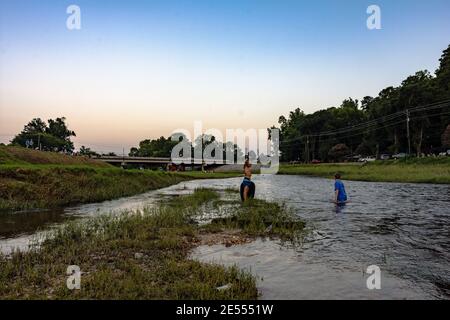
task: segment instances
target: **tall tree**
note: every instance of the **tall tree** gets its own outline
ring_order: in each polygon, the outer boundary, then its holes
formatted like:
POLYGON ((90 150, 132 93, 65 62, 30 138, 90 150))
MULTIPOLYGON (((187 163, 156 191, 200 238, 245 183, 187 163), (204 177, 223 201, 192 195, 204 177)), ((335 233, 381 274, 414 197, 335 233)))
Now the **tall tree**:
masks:
POLYGON ((48 119, 48 124, 39 118, 35 118, 25 125, 22 131, 12 139, 11 143, 14 145, 19 145, 25 147, 31 147, 47 151, 54 151, 71 153, 74 149, 73 142, 69 139, 76 134, 74 131, 69 130, 65 122, 67 120, 63 117, 54 119, 48 119))
MULTIPOLYGON (((407 108, 422 106, 434 102, 434 98, 432 86, 432 75, 426 70, 422 71, 418 71, 415 75, 410 76, 402 82, 402 84, 399 90, 399 104, 404 106, 405 110, 407 108)), ((418 157, 421 153, 425 127, 429 127, 430 123, 427 111, 423 111, 421 112, 416 112, 410 124, 412 140, 418 157)))
POLYGON ((157 139, 148 139, 144 140, 139 143, 139 148, 134 147, 130 149, 129 156, 152 157, 170 157, 173 147, 179 142, 173 141, 169 138, 166 138, 162 136, 157 139))
POLYGON ((435 71, 436 77, 436 82, 438 89, 438 100, 450 99, 450 44, 443 52, 442 56, 439 60, 440 64, 439 68, 435 71))
POLYGON ((442 141, 442 146, 446 148, 450 148, 450 123, 445 130, 441 137, 442 141))

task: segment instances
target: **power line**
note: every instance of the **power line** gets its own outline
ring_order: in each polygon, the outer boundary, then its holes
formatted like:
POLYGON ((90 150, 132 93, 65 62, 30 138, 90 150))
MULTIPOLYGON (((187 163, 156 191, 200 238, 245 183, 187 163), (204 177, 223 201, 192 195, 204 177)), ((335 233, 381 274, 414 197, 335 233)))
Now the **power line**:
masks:
POLYGON ((363 129, 368 126, 375 125, 376 125, 381 122, 386 121, 392 120, 398 118, 402 116, 402 114, 393 114, 395 115, 388 116, 374 120, 369 121, 356 125, 334 130, 314 134, 311 136, 325 136, 338 134, 347 132, 359 129, 363 129))
MULTIPOLYGON (((298 141, 299 142, 303 140, 306 136, 311 137, 317 137, 337 135, 344 133, 361 130, 370 131, 373 129, 384 128, 382 127, 378 127, 381 121, 386 122, 392 121, 405 116, 405 110, 404 110, 385 116, 362 123, 355 125, 333 130, 323 132, 315 133, 309 133, 293 139, 288 140, 280 141, 280 143, 286 143, 298 141)), ((415 107, 407 109, 409 113, 432 110, 450 106, 450 99, 445 101, 436 103, 423 106, 415 107)), ((388 125, 393 125, 401 123, 406 120, 402 120, 400 121, 388 125)), ((427 117, 437 116, 436 114, 434 115, 427 115, 427 117)), ((418 119, 416 117, 410 119, 418 119)))
MULTIPOLYGON (((310 136, 317 136, 332 135, 338 133, 350 131, 354 129, 360 128, 369 125, 378 123, 380 121, 386 121, 394 119, 399 117, 403 117, 406 111, 402 110, 392 114, 375 119, 361 123, 356 125, 350 126, 343 128, 327 131, 314 134, 307 134, 310 136)), ((412 113, 415 112, 426 111, 450 106, 450 100, 446 101, 425 106, 415 107, 405 109, 412 113)))
POLYGON ((430 104, 414 107, 408 108, 411 110, 420 109, 425 108, 438 107, 442 105, 446 105, 450 104, 450 98, 449 100, 445 100, 437 102, 430 104))
MULTIPOLYGON (((405 120, 395 122, 386 124, 382 126, 372 126, 367 128, 366 127, 364 132, 362 132, 355 134, 351 134, 337 137, 333 137, 325 139, 321 139, 320 142, 335 141, 333 140, 344 139, 362 135, 368 132, 372 132, 373 131, 383 129, 403 123, 404 123, 405 120)), ((424 119, 430 117, 450 114, 450 111, 446 112, 444 112, 437 114, 423 116, 413 117, 410 118, 411 121, 414 120, 424 119)), ((299 142, 306 137, 306 135, 301 137, 294 139, 286 141, 280 141, 280 144, 289 144, 293 142, 299 141, 299 142)))
MULTIPOLYGON (((374 127, 366 128, 364 132, 362 132, 355 134, 349 134, 344 136, 325 138, 327 139, 322 139, 318 140, 321 142, 334 141, 332 140, 344 139, 362 135, 368 132, 370 132, 376 130, 382 129, 404 123, 405 120, 401 120, 393 123, 387 124, 383 126, 379 127, 374 127)), ((293 141, 283 141, 279 144, 290 143, 295 142, 293 141)), ((304 138, 304 135, 303 137, 294 140, 300 140, 304 138)))
MULTIPOLYGON (((363 134, 368 131, 371 131, 384 128, 393 125, 394 125, 405 122, 403 121, 405 120, 401 120, 396 122, 382 126, 381 127, 377 124, 370 125, 366 127, 362 127, 357 129, 353 131, 358 131, 363 130, 365 131, 358 134, 354 134, 343 136, 346 137, 350 137, 359 135, 363 134)), ((279 142, 282 143, 287 143, 292 142, 299 141, 303 140, 306 135, 302 135, 302 136, 290 140, 286 140, 279 142)), ((320 141, 322 141, 333 140, 339 138, 337 137, 330 137, 332 138, 320 139, 320 141)), ((311 136, 320 138, 323 136, 319 135, 309 135, 311 138, 311 136)), ((341 133, 336 133, 337 134, 333 134, 333 136, 337 136, 341 133)), ((347 132, 341 132, 344 133, 348 133, 352 131, 347 132)), ((330 136, 332 135, 328 135, 326 136, 330 136)))

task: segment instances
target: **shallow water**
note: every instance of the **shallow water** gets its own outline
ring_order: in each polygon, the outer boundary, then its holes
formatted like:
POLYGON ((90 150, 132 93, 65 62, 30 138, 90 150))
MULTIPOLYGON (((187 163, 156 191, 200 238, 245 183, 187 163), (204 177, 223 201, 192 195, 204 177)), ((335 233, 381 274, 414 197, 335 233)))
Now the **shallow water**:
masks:
MULTIPOLYGON (((192 253, 192 257, 204 261, 214 261, 229 265, 234 264, 249 269, 264 280, 258 282, 263 299, 400 299, 421 298, 425 299, 450 298, 450 212, 449 208, 450 186, 442 185, 362 182, 344 181, 351 202, 339 211, 331 201, 333 190, 333 181, 328 179, 298 176, 283 176, 259 175, 254 178, 257 188, 256 196, 262 199, 284 202, 306 221, 310 231, 301 247, 291 248, 273 241, 259 240, 249 244, 227 248, 220 245, 199 247, 192 253), (381 290, 368 290, 365 285, 368 275, 363 272, 370 265, 378 265, 381 269, 381 290)), ((26 248, 27 242, 36 232, 37 227, 46 229, 73 217, 88 216, 115 210, 138 209, 153 203, 163 195, 188 193, 198 187, 205 187, 223 190, 232 187, 238 189, 240 178, 227 179, 190 181, 163 189, 128 198, 69 208, 57 213, 40 212, 26 213, 15 220, 12 216, 17 214, 0 214, 0 226, 8 220, 8 228, 0 227, 0 246, 3 252, 9 252, 12 247, 26 248), (25 217, 33 218, 38 222, 24 223, 25 217)))
MULTIPOLYGON (((294 249, 285 247, 273 241, 258 241, 238 247, 226 248, 222 246, 198 247, 192 256, 203 261, 214 261, 229 265, 236 263, 242 267, 249 268, 264 279, 259 285, 264 299, 367 299, 450 298, 450 212, 449 208, 450 187, 443 185, 359 182, 344 181, 350 201, 344 208, 337 210, 331 201, 333 192, 333 180, 300 176, 258 176, 254 179, 257 186, 257 197, 285 203, 306 221, 311 230, 303 246, 294 249), (381 269, 381 290, 368 290, 366 286, 367 274, 363 273, 369 265, 378 265, 381 269)), ((203 185, 203 181, 194 181, 195 185, 203 185)))

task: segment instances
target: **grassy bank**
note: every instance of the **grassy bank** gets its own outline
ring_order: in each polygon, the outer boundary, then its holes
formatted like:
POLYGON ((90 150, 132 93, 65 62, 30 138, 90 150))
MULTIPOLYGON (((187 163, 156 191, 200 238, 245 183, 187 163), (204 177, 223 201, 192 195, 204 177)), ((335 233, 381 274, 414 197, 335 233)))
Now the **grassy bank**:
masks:
POLYGON ((444 158, 440 159, 435 158, 431 159, 417 159, 390 161, 379 161, 363 164, 335 164, 303 165, 280 165, 279 174, 285 174, 308 175, 332 178, 336 172, 341 173, 343 179, 349 180, 387 182, 433 183, 450 184, 450 158, 444 158))
POLYGON ((241 206, 238 201, 238 194, 235 201, 222 202, 216 192, 208 190, 197 190, 193 195, 180 197, 153 209, 149 209, 140 214, 123 214, 119 216, 105 216, 85 221, 73 222, 56 231, 41 244, 40 248, 36 247, 26 253, 17 252, 8 257, 0 255, 0 299, 204 299, 255 299, 258 295, 255 277, 234 267, 229 268, 219 265, 202 263, 188 259, 189 252, 205 238, 214 236, 216 240, 224 238, 230 233, 244 237, 252 237, 256 235, 284 236, 288 235, 291 240, 302 231, 303 225, 287 212, 283 207, 258 201, 241 206), (211 224, 199 226, 195 221, 195 217, 206 204, 215 207, 231 204, 234 206, 234 211, 227 222, 218 219, 212 228, 211 224), (66 285, 67 276, 66 272, 68 265, 78 265, 82 272, 80 290, 69 290, 66 285), (280 224, 268 230, 267 223, 281 221, 281 217, 288 223, 284 226, 280 224), (228 289, 223 290, 216 289, 227 284, 228 289), (238 225, 232 221, 242 221, 238 225))
POLYGON ((55 153, 38 151, 15 147, 0 147, 0 210, 20 210, 25 209, 58 207, 82 203, 97 202, 132 195, 167 186, 191 179, 225 178, 237 175, 228 173, 204 173, 200 172, 170 173, 146 170, 123 170, 100 161, 93 160, 85 157, 73 157, 55 153))
POLYGON ((0 209, 24 209, 58 207, 81 203, 97 202, 137 194, 150 190, 165 187, 190 178, 180 175, 161 172, 129 170, 124 170, 117 168, 100 168, 92 166, 60 166, 56 165, 36 166, 25 166, 0 166, 0 209))
POLYGON ((28 165, 65 165, 69 166, 73 165, 80 166, 88 166, 102 168, 112 167, 109 164, 91 159, 89 157, 79 156, 68 156, 63 154, 51 152, 44 152, 20 147, 6 146, 0 146, 0 165, 24 166, 28 165))

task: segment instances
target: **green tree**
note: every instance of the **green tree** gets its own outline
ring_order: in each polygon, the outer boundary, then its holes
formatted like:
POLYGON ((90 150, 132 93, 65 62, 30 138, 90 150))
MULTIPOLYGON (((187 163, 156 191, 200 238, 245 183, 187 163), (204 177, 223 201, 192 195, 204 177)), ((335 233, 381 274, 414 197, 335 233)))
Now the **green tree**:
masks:
POLYGON ((450 99, 450 45, 444 50, 440 60, 440 64, 439 68, 435 71, 436 77, 437 95, 437 99, 440 100, 450 99))
POLYGON ((94 151, 87 147, 83 146, 81 146, 79 151, 79 155, 87 156, 91 157, 92 156, 98 156, 98 153, 94 151))
POLYGON ((442 146, 446 148, 450 148, 450 123, 446 128, 444 132, 441 137, 442 142, 442 146))
POLYGON ((140 142, 138 148, 136 147, 131 148, 129 154, 130 156, 149 157, 171 157, 171 152, 174 146, 179 142, 173 141, 169 138, 166 138, 162 136, 157 139, 147 139, 140 142))
POLYGON ((337 144, 330 149, 329 153, 329 157, 334 161, 339 162, 343 161, 346 156, 350 154, 350 149, 344 144, 337 144))
POLYGON ((69 130, 65 122, 67 120, 63 117, 54 120, 50 119, 48 120, 48 124, 39 118, 35 118, 25 125, 22 131, 12 139, 11 143, 14 145, 19 145, 25 147, 31 147, 46 151, 54 151, 71 153, 74 149, 73 142, 69 139, 76 134, 74 131, 69 130))
MULTIPOLYGON (((403 105, 407 108, 422 106, 434 102, 434 96, 432 86, 432 75, 426 70, 424 71, 420 71, 404 80, 399 90, 399 104, 403 105)), ((418 157, 422 151, 422 145, 424 137, 424 130, 430 125, 430 121, 427 111, 416 112, 410 124, 412 140, 418 157)))

